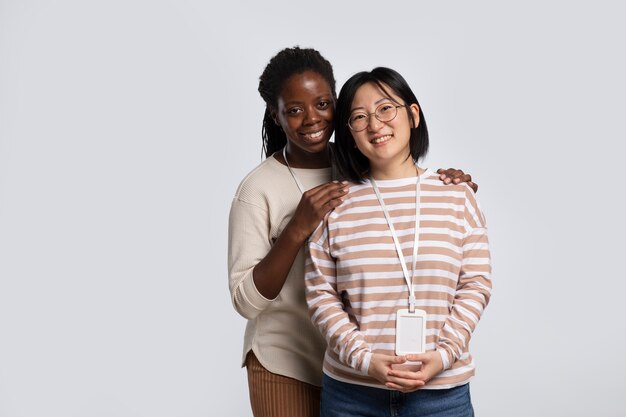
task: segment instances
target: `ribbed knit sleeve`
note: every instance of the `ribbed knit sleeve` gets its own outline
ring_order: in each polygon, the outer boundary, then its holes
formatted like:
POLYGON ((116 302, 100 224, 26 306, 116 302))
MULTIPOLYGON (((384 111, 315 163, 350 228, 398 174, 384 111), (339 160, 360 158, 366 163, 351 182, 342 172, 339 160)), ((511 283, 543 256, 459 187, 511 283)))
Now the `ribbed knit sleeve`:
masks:
POLYGON ((492 285, 490 255, 487 234, 486 222, 473 193, 470 188, 466 187, 464 219, 464 230, 462 246, 462 262, 454 300, 449 314, 440 333, 437 348, 443 359, 444 370, 449 368, 467 349, 472 334, 490 298, 492 285))
POLYGON ((256 205, 243 201, 236 197, 232 203, 229 220, 228 266, 229 274, 229 285, 233 306, 239 314, 248 319, 254 319, 270 305, 272 301, 266 298, 258 291, 253 280, 253 269, 267 254, 271 248, 271 244, 268 238, 269 222, 269 216, 265 209, 256 205))
POLYGON ((356 325, 350 319, 343 307, 341 296, 337 291, 335 259, 331 256, 328 244, 325 222, 313 234, 308 246, 308 255, 305 267, 305 274, 306 296, 312 320, 324 337, 329 347, 338 355, 341 362, 367 376, 371 354, 370 347, 356 325))

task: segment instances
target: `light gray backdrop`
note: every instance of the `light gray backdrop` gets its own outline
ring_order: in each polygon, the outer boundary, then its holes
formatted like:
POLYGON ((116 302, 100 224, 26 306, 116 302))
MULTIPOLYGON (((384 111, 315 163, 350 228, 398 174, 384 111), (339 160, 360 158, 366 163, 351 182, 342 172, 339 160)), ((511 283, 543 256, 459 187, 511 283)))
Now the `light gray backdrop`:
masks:
POLYGON ((245 321, 230 306, 226 267, 227 217, 232 195, 243 176, 261 161, 260 123, 264 106, 256 91, 259 76, 270 57, 285 46, 315 47, 333 63, 339 87, 353 72, 384 64, 405 74, 422 103, 433 143, 424 167, 462 167, 480 183, 479 199, 488 219, 493 253, 495 293, 471 344, 479 370, 471 386, 477 416, 626 416, 623 300, 626 289, 623 162, 625 105, 624 7, 609 1, 409 1, 213 2, 194 0, 0 1, 0 7, 0 417, 183 416, 250 416, 245 373, 238 365, 245 321))

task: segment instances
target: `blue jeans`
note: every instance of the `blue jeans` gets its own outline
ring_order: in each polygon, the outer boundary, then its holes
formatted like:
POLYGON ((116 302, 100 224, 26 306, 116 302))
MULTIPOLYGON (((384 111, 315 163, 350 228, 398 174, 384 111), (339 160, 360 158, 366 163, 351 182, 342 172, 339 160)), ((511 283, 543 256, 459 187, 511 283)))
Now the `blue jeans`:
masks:
POLYGON ((448 389, 424 390, 424 389, 409 393, 376 388, 342 382, 329 377, 324 374, 323 378, 321 398, 321 417, 446 417, 474 417, 468 384, 448 389))

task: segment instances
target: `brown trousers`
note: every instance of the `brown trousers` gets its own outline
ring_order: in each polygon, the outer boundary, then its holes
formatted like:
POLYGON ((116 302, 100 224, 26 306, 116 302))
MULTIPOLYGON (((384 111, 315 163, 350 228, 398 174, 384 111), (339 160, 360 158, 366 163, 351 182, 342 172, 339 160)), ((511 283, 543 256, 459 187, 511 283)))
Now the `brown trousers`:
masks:
POLYGON ((246 357, 246 366, 248 377, 249 393, 252 410, 254 417, 320 417, 320 388, 310 384, 291 378, 272 373, 262 366, 252 351, 246 357))

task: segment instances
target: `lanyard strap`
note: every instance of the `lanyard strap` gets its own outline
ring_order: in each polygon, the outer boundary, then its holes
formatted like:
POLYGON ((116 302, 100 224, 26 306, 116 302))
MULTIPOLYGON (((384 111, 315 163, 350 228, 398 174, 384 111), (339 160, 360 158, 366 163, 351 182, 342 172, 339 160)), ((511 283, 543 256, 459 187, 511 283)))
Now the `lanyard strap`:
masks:
POLYGON ((286 164, 295 182, 299 189, 302 194, 304 193, 304 189, 300 182, 299 181, 293 170, 290 166, 287 159, 286 150, 286 146, 285 146, 282 153, 286 164))
POLYGON ((403 273, 409 292, 409 310, 412 314, 415 310, 415 305, 416 301, 414 293, 413 282, 413 277, 415 274, 418 249, 419 244, 420 190, 420 183, 419 172, 416 180, 415 201, 415 215, 414 238, 412 262, 412 275, 409 276, 402 250, 390 216, 376 183, 374 179, 370 178, 371 183, 375 192, 377 198, 382 209, 395 245, 398 257, 400 261, 403 273))

